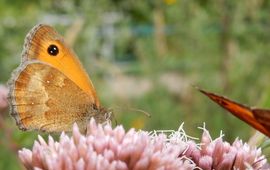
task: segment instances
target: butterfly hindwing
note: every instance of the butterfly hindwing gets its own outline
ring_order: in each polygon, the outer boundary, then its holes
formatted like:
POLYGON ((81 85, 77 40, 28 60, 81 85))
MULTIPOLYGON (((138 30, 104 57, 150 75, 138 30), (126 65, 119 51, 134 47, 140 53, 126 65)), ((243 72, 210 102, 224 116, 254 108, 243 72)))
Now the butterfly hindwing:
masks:
POLYGON ((82 129, 90 118, 90 117, 95 115, 95 110, 90 98, 87 94, 83 91, 73 82, 62 73, 55 68, 47 64, 37 61, 30 62, 25 62, 13 76, 10 82, 10 90, 11 108, 12 114, 20 128, 25 130, 32 129, 40 130, 50 132, 59 132, 68 129, 72 130, 72 125, 76 122, 82 129))

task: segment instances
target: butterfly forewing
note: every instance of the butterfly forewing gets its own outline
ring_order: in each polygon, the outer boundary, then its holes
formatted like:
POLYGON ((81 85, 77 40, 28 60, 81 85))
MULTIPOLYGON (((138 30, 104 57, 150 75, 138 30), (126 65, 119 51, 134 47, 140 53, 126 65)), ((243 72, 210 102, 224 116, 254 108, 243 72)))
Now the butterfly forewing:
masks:
POLYGON ((266 135, 270 137, 270 110, 262 109, 253 109, 249 107, 231 100, 222 96, 200 89, 198 90, 207 96, 213 101, 221 106, 237 117, 244 121, 253 127, 266 135))
POLYGON ((75 83, 83 90, 88 93, 93 103, 94 103, 98 106, 100 105, 93 85, 89 77, 84 69, 81 64, 78 58, 71 48, 65 43, 63 37, 59 34, 51 27, 47 25, 39 24, 30 31, 26 37, 25 42, 24 49, 22 55, 22 62, 36 60, 41 61, 47 63, 56 68, 64 74, 71 80, 75 83), (58 55, 54 56, 48 54, 48 49, 51 45, 55 45, 58 49, 58 55))

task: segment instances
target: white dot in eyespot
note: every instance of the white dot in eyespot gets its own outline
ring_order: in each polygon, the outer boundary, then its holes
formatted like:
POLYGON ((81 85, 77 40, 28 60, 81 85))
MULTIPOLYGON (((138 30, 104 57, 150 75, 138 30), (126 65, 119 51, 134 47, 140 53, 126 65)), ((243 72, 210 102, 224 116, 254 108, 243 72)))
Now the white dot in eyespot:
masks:
POLYGON ((30 103, 33 105, 34 105, 34 102, 30 103))
POLYGON ((49 80, 46 81, 49 85, 50 81, 49 80))

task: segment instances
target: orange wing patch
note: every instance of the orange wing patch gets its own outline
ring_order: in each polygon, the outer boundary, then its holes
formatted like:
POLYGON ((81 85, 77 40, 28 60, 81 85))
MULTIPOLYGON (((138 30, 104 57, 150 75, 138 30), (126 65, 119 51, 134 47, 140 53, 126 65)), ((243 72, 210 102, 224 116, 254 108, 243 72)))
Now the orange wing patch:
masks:
POLYGON ((270 110, 264 109, 262 109, 252 108, 236 102, 229 99, 201 89, 198 89, 199 91, 207 96, 213 101, 218 104, 225 109, 240 119, 244 121, 256 129, 263 133, 269 137, 270 137, 270 110))
POLYGON ((83 67, 78 58, 71 48, 65 43, 63 37, 59 34, 51 27, 46 25, 41 24, 34 27, 28 34, 25 40, 23 53, 22 54, 22 60, 23 62, 36 60, 44 62, 49 64, 56 68, 66 75, 69 79, 76 83, 82 90, 89 94, 93 103, 95 103, 99 108, 100 104, 96 92, 92 83, 89 77, 83 67), (58 46, 59 51, 58 55, 53 57, 48 54, 48 48, 51 44, 58 46))

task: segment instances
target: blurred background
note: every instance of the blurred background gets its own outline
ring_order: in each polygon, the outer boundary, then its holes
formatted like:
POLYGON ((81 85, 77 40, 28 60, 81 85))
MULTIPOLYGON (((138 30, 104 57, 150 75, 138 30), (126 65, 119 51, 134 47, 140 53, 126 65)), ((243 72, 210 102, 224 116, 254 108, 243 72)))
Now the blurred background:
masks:
MULTIPOLYGON (((185 122, 184 128, 189 136, 200 137, 202 131, 197 128, 205 123, 213 137, 219 136, 221 129, 225 135, 225 139, 231 142, 238 136, 246 142, 255 131, 247 125, 225 111, 197 91, 192 85, 196 85, 205 89, 224 95, 242 103, 254 106, 270 108, 270 59, 270 1, 264 0, 251 0, 247 2, 243 0, 149 0, 101 0, 97 1, 81 0, 36 1, 32 0, 25 1, 15 0, 0 0, 0 83, 5 84, 10 77, 12 70, 18 66, 25 36, 32 27, 39 23, 49 24, 62 34, 78 55, 94 84, 103 107, 113 108, 118 124, 123 124, 126 129, 133 127, 146 130, 169 129, 177 129, 181 123, 185 122), (135 110, 142 110, 150 114, 151 118, 140 112, 135 110)), ((13 119, 9 116, 8 111, 2 111, 0 116, 0 169, 22 169, 17 157, 17 150, 23 147, 31 147, 38 133, 34 132, 23 132, 18 130, 13 119)))

